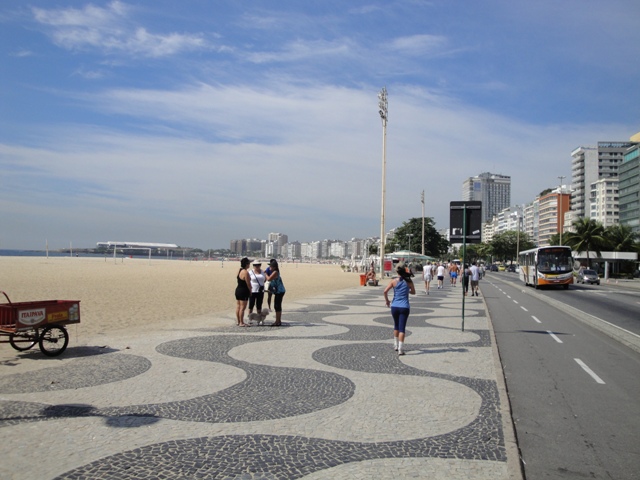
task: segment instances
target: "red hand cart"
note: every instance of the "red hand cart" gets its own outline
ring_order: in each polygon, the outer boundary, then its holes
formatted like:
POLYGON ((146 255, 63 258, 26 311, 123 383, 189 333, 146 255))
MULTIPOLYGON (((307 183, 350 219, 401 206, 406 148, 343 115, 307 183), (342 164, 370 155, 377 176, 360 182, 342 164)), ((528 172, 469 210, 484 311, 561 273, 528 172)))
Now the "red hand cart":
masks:
POLYGON ((12 347, 19 351, 28 350, 38 343, 42 354, 49 356, 56 356, 62 354, 67 347, 70 338, 64 325, 80 323, 80 300, 53 300, 12 303, 5 292, 1 292, 6 298, 8 303, 0 304, 0 337, 8 337, 8 340, 0 340, 0 343, 10 343, 12 347))

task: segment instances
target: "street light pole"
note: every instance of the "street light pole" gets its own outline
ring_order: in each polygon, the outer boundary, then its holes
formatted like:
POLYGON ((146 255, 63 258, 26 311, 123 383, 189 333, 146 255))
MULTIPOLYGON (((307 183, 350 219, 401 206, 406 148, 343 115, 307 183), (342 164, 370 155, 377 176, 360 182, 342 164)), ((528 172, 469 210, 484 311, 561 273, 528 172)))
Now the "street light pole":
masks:
POLYGON ((424 257, 425 252, 424 249, 425 237, 424 239, 425 233, 425 209, 424 194, 424 190, 423 190, 421 195, 422 211, 422 246, 421 253, 424 257))
POLYGON ((382 153, 382 185, 381 218, 380 243, 380 276, 383 277, 384 271, 385 237, 384 239, 385 227, 385 218, 386 170, 386 130, 388 118, 388 111, 387 90, 384 86, 378 95, 379 116, 381 117, 383 130, 382 153))
POLYGON ((563 192, 562 183, 565 176, 557 176, 560 180, 560 186, 558 192, 558 211, 559 219, 560 241, 560 245, 562 245, 562 238, 564 226, 564 220, 562 210, 562 203, 563 201, 562 190, 563 192))
POLYGON ((411 236, 412 238, 413 234, 407 234, 407 237, 409 237, 408 245, 408 249, 410 253, 411 251, 411 236))

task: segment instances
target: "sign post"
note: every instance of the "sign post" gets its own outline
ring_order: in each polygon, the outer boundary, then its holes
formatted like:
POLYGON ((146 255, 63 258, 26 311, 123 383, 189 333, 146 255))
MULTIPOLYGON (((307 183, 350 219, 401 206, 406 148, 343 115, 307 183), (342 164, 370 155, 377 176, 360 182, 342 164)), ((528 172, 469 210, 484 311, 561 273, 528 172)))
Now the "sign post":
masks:
POLYGON ((462 331, 464 331, 465 293, 464 283, 466 260, 467 253, 466 248, 467 243, 481 243, 481 201, 454 201, 450 203, 450 243, 458 243, 462 242, 463 247, 462 272, 463 283, 462 294, 462 331))

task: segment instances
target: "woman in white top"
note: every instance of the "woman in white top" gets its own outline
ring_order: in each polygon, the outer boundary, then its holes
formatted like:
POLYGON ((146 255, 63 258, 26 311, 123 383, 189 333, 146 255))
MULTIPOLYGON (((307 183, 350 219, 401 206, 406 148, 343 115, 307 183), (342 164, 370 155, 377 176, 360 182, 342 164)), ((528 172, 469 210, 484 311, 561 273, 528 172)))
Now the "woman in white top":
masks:
POLYGON ((262 311, 262 307, 264 296, 264 287, 266 278, 261 269, 261 263, 257 261, 253 263, 253 270, 248 271, 251 283, 251 294, 249 302, 249 314, 253 313, 254 306, 257 307, 257 311, 258 315, 262 311))

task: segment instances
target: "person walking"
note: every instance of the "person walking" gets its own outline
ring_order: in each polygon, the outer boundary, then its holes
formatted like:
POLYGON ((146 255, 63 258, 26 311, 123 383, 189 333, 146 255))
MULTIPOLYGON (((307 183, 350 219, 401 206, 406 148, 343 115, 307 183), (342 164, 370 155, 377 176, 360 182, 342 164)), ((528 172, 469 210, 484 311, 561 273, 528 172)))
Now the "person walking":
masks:
POLYGON ((449 266, 449 270, 450 280, 451 285, 455 287, 456 286, 459 269, 459 268, 456 262, 451 262, 449 266))
POLYGON ((438 283, 438 289, 442 289, 443 287, 444 276, 445 272, 445 268, 441 261, 439 262, 436 270, 436 274, 438 283))
POLYGON ((475 261, 471 264, 470 271, 471 293, 472 296, 478 296, 478 288, 480 272, 477 266, 475 261))
POLYGON ((386 306, 391 308, 391 312, 394 322, 394 348, 400 356, 405 354, 404 348, 405 330, 410 311, 409 294, 415 295, 415 287, 410 274, 406 270, 404 262, 400 262, 397 267, 398 276, 391 280, 384 290, 384 295, 386 306), (388 292, 393 288, 394 292, 393 301, 391 302, 388 297, 388 292))
POLYGON ((428 262, 426 266, 424 267, 423 272, 423 277, 425 286, 425 290, 424 290, 427 295, 429 295, 430 288, 430 284, 433 278, 433 267, 431 263, 432 262, 428 262))
POLYGON ((470 273, 469 266, 468 264, 465 264, 463 270, 463 284, 464 296, 467 296, 469 288, 470 273))
POLYGON ((249 325, 244 322, 244 316, 248 301, 251 294, 251 283, 247 269, 251 262, 247 257, 241 258, 240 267, 237 276, 237 286, 235 292, 235 297, 237 302, 236 311, 236 315, 237 325, 241 327, 248 327, 249 325))
POLYGON ((282 301, 286 290, 280 274, 278 263, 275 259, 272 259, 269 266, 271 273, 266 277, 269 282, 269 291, 274 295, 274 307, 276 319, 274 323, 270 326, 281 326, 282 306, 282 301))
POLYGON ((249 314, 253 313, 254 307, 257 307, 257 313, 260 314, 262 310, 262 306, 264 297, 264 287, 266 279, 264 272, 261 269, 261 263, 257 259, 252 265, 254 270, 249 270, 249 274, 251 283, 251 294, 249 302, 249 314))

